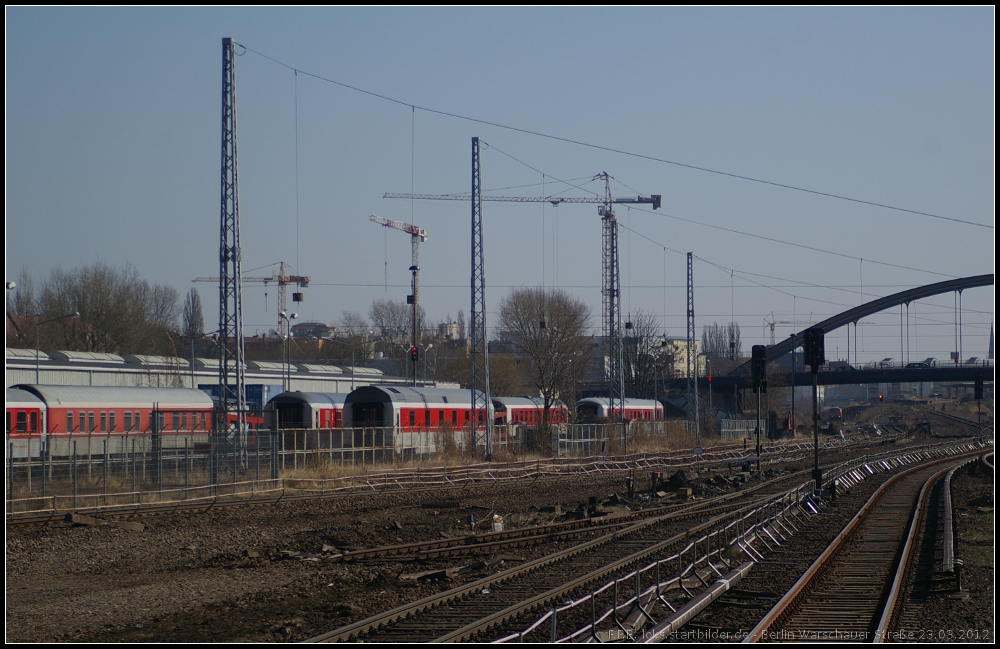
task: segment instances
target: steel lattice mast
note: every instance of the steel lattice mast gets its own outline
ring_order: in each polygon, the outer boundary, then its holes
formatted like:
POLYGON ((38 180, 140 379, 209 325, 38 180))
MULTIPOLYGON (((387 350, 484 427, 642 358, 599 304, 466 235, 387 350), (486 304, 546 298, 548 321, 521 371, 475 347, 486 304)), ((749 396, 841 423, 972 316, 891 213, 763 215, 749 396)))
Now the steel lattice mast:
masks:
POLYGON ((698 367, 697 363, 693 279, 693 252, 688 252, 687 257, 687 401, 689 408, 689 417, 693 417, 697 443, 700 443, 700 432, 698 410, 698 394, 697 377, 698 367))
POLYGON ((224 38, 223 47, 221 194, 219 328, 219 352, 220 356, 218 401, 214 431, 217 438, 213 445, 212 482, 218 481, 219 452, 224 446, 230 427, 230 413, 235 413, 232 462, 234 477, 237 469, 245 465, 246 443, 245 357, 243 336, 238 198, 236 95, 235 76, 235 42, 230 38, 224 38))
POLYGON ((612 209, 612 200, 610 190, 610 176, 605 172, 596 177, 605 179, 605 194, 604 203, 599 209, 602 220, 602 314, 603 334, 608 353, 608 377, 609 417, 621 419, 624 413, 623 401, 625 396, 624 391, 623 366, 621 336, 621 315, 618 234, 617 221, 612 209))
POLYGON ((488 346, 486 323, 484 256, 480 167, 480 146, 478 137, 472 137, 472 212, 471 244, 472 258, 470 336, 470 386, 473 411, 470 429, 471 445, 470 453, 475 456, 478 446, 482 444, 487 460, 492 456, 492 422, 489 413, 490 400, 488 346))

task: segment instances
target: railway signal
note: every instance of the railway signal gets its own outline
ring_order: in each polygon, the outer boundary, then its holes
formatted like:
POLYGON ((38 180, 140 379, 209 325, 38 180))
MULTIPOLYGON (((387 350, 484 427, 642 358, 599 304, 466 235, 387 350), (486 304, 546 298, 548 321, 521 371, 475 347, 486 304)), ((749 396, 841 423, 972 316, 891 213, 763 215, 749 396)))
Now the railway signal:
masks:
POLYGON ((418 324, 417 320, 418 298, 419 243, 428 239, 427 231, 418 226, 400 221, 391 220, 375 215, 370 215, 369 220, 382 226, 405 232, 411 235, 412 263, 409 269, 412 274, 412 293, 407 298, 407 303, 412 305, 412 332, 410 356, 413 364, 412 369, 412 378, 413 386, 416 386, 418 356, 416 350, 418 343, 418 324))
POLYGON ((812 474, 816 490, 820 491, 822 483, 822 474, 819 467, 818 454, 819 417, 818 398, 818 375, 819 367, 825 362, 824 337, 823 328, 813 327, 803 331, 805 360, 811 367, 813 382, 813 411, 814 433, 814 467, 812 474))

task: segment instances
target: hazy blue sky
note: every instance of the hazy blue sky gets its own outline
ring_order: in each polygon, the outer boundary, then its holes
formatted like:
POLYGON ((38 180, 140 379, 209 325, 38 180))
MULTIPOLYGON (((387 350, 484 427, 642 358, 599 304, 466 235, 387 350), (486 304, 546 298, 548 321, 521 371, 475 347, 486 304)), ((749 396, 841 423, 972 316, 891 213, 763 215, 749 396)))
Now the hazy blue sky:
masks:
MULTIPOLYGON (((194 277, 218 275, 222 37, 241 43, 237 79, 241 233, 245 274, 266 277, 280 260, 312 279, 299 318, 335 323, 346 309, 366 313, 373 299, 404 300, 409 291, 410 237, 369 223, 370 213, 419 224, 431 235, 421 250, 421 300, 432 322, 470 310, 469 203, 384 200, 386 192, 453 193, 469 191, 471 136, 482 138, 482 187, 500 196, 536 196, 553 191, 568 196, 600 196, 604 186, 589 179, 604 170, 614 177, 613 195, 662 194, 662 210, 620 208, 623 312, 653 311, 671 336, 685 335, 685 253, 693 250, 697 325, 737 320, 745 347, 768 341, 763 319, 816 321, 876 297, 944 279, 994 272, 995 187, 994 8, 568 8, 330 8, 322 9, 74 8, 7 8, 6 15, 6 274, 10 280, 24 267, 40 281, 58 266, 67 269, 96 261, 135 265, 146 280, 201 292, 209 329, 217 318, 218 286, 190 283, 194 277), (805 193, 427 112, 337 86, 312 74, 426 108, 636 154, 946 217, 942 219, 805 193)), ((483 204, 489 311, 515 286, 561 287, 591 304, 599 333, 602 225, 595 206, 491 203, 483 204)), ((955 348, 954 297, 949 294, 910 305, 909 360, 946 356, 955 348)), ((963 355, 986 356, 995 293, 990 287, 964 293, 963 355)), ((869 318, 859 333, 862 361, 900 356, 899 310, 869 318)), ((244 286, 246 332, 265 332, 277 323, 277 287, 244 286)), ((847 339, 842 331, 827 338, 828 358, 847 357, 847 339)), ((778 325, 779 339, 803 326, 778 325)))

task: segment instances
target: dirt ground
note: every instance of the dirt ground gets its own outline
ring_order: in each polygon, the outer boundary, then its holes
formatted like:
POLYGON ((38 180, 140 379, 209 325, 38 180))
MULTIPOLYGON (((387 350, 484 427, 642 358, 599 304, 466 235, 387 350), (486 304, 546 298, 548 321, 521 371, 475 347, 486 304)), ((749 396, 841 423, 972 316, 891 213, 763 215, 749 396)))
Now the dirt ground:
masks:
MULTIPOLYGON (((348 564, 324 558, 343 550, 486 532, 494 514, 502 516, 506 526, 520 527, 555 521, 552 505, 572 513, 593 497, 602 502, 612 493, 625 494, 624 474, 564 478, 558 481, 469 488, 459 493, 378 494, 222 508, 205 513, 180 512, 169 516, 143 516, 144 531, 60 524, 6 529, 7 642, 83 642, 300 641, 387 609, 454 586, 455 582, 402 582, 398 576, 438 566, 391 561, 348 564), (457 500, 457 507, 441 506, 444 499, 457 500)), ((970 559, 983 553, 978 529, 989 527, 989 588, 992 595, 992 510, 986 519, 973 506, 962 520, 974 523, 970 559)), ((440 565, 450 567, 472 563, 475 558, 453 558, 440 565)), ((653 503, 637 499, 629 503, 634 508, 653 503)))

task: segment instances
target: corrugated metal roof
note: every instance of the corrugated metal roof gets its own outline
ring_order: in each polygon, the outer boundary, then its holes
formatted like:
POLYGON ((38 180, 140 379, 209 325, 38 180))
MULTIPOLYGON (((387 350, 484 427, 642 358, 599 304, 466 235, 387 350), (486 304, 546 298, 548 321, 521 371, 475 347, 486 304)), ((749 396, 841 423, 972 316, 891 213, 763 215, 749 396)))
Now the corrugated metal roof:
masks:
POLYGON ((88 362, 111 363, 124 364, 125 360, 121 355, 93 352, 61 351, 51 351, 50 358, 57 360, 63 360, 73 362, 88 362))
MULTIPOLYGON (((283 362, 265 361, 248 361, 247 366, 254 369, 269 371, 283 371, 286 367, 283 362)), ((218 368, 220 362, 216 361, 214 366, 218 368)))
POLYGON ((383 375, 383 371, 373 368, 359 367, 349 368, 345 368, 345 370, 349 371, 356 375, 368 375, 377 376, 383 375))
POLYGON ((297 363, 294 365, 304 372, 315 373, 343 374, 343 371, 338 367, 330 365, 303 363, 297 363))
POLYGON ((23 406, 28 405, 39 406, 43 405, 42 400, 35 395, 27 391, 14 388, 6 388, 5 401, 7 405, 18 405, 23 406))
POLYGON ((45 385, 22 385, 13 387, 27 390, 39 396, 51 407, 87 408, 101 406, 117 406, 126 407, 158 405, 161 409, 180 408, 212 408, 213 402, 209 395, 201 390, 182 388, 67 386, 45 385))
MULTIPOLYGON (((27 359, 34 360, 36 356, 36 351, 32 349, 28 349, 6 348, 6 357, 10 358, 27 359)), ((45 352, 39 352, 38 358, 41 360, 49 360, 49 355, 45 352)))
POLYGON ((164 365, 173 366, 182 366, 187 367, 191 365, 189 360, 179 357, 173 357, 150 355, 124 355, 125 362, 131 364, 138 364, 146 366, 160 366, 164 365))

